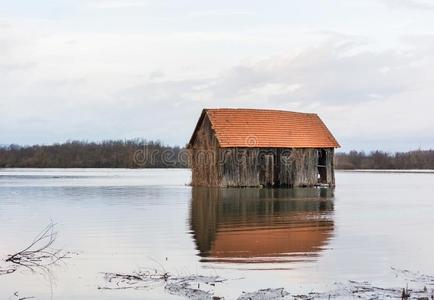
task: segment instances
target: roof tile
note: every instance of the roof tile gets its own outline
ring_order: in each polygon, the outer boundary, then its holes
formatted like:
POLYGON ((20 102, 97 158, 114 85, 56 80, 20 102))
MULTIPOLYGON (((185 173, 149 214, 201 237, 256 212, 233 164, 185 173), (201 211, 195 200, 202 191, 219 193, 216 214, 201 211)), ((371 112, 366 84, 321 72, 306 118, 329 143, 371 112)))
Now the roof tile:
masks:
POLYGON ((204 111, 208 116, 221 147, 225 148, 232 147, 256 147, 293 148, 336 148, 340 146, 331 133, 319 117, 315 114, 275 110, 253 109, 228 109, 205 109, 204 111))

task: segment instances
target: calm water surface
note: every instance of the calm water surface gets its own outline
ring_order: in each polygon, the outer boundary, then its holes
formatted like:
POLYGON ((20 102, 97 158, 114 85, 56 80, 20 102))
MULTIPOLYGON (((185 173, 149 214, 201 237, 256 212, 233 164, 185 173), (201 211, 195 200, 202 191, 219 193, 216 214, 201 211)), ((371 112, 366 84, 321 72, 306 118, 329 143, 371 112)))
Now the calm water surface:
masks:
POLYGON ((0 299, 18 299, 13 294, 18 291, 20 296, 33 296, 39 299, 180 299, 165 292, 163 286, 145 290, 101 290, 97 288, 105 285, 102 272, 119 272, 130 273, 145 268, 163 269, 175 275, 218 275, 229 280, 215 288, 217 295, 232 299, 244 292, 270 287, 284 287, 292 293, 332 290, 334 282, 345 282, 349 280, 366 280, 382 286, 404 286, 400 279, 393 276, 392 267, 412 270, 434 275, 434 174, 400 173, 369 173, 337 172, 337 189, 219 189, 191 188, 187 184, 190 180, 190 170, 44 169, 0 169, 0 259, 26 246, 43 227, 53 221, 59 234, 55 247, 78 253, 62 263, 51 267, 51 276, 32 273, 23 269, 9 275, 0 276, 0 299))

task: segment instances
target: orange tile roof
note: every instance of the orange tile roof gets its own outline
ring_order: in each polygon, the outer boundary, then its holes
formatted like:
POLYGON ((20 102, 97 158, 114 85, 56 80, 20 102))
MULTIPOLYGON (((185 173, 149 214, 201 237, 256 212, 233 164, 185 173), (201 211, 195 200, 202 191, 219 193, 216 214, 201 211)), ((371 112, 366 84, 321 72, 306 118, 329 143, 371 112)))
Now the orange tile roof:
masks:
POLYGON ((202 116, 207 113, 218 140, 222 148, 235 147, 284 148, 336 148, 340 146, 336 140, 317 114, 295 112, 274 110, 254 109, 228 109, 204 109, 202 116))

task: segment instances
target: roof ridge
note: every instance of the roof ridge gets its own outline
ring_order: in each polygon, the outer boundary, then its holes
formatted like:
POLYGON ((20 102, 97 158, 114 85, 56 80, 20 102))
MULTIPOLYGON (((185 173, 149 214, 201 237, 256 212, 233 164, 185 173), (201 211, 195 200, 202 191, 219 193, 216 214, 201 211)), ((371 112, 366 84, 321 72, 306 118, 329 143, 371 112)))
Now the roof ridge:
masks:
POLYGON ((305 112, 296 111, 292 111, 280 109, 259 108, 231 108, 220 107, 216 108, 204 108, 205 111, 221 111, 225 110, 242 111, 263 111, 278 112, 291 113, 307 115, 317 115, 317 113, 305 112))

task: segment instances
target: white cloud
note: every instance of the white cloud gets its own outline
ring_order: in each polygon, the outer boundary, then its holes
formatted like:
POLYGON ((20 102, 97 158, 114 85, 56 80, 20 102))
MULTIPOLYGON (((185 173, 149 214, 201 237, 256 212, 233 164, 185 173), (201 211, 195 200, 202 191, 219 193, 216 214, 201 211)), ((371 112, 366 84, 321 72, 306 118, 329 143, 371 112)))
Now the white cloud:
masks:
POLYGON ((133 0, 95 0, 78 2, 64 1, 75 7, 58 19, 12 16, 0 21, 0 143, 22 143, 57 142, 69 139, 90 139, 145 137, 181 145, 187 142, 202 107, 261 107, 316 112, 321 115, 345 148, 412 148, 421 144, 434 147, 434 142, 430 137, 434 131, 433 110, 434 37, 427 30, 430 20, 424 17, 420 20, 403 5, 409 1, 400 0, 400 10, 389 10, 378 1, 348 2, 331 10, 326 7, 314 9, 306 2, 293 2, 293 6, 277 9, 255 2, 246 9, 240 5, 232 8, 227 2, 210 5, 189 2, 186 8, 169 1, 162 3, 133 0), (355 8, 362 13, 373 12, 368 25, 362 15, 351 11, 355 8), (401 16, 407 14, 413 18, 408 20, 401 16))
POLYGON ((386 4, 392 7, 401 7, 415 9, 420 9, 424 10, 429 9, 429 10, 434 9, 434 3, 430 0, 383 0, 386 4))
POLYGON ((87 5, 91 7, 102 8, 110 8, 114 9, 121 8, 131 8, 147 6, 149 2, 148 0, 88 0, 87 5))
POLYGON ((194 11, 188 14, 188 16, 193 17, 217 17, 234 16, 238 16, 253 15, 257 14, 255 12, 247 10, 233 10, 227 9, 223 10, 219 9, 221 10, 208 10, 204 11, 198 10, 200 11, 194 11))
MULTIPOLYGON (((434 108, 431 98, 434 88, 430 84, 430 74, 434 66, 434 56, 421 55, 419 52, 405 53, 390 51, 377 53, 355 51, 351 48, 342 47, 334 42, 308 49, 296 56, 279 56, 231 68, 212 77, 183 80, 160 80, 156 82, 150 81, 122 91, 116 94, 116 98, 122 99, 124 108, 129 107, 120 115, 127 115, 138 120, 140 115, 158 116, 174 125, 157 126, 170 128, 164 133, 168 136, 188 137, 200 109, 204 107, 263 107, 318 112, 331 127, 346 149, 350 149, 352 141, 356 135, 360 142, 365 141, 367 149, 381 137, 397 141, 405 137, 410 144, 412 139, 422 140, 429 136, 434 127, 434 122, 430 116, 434 108), (152 107, 152 112, 146 112, 148 107, 152 107), (171 128, 177 128, 171 134, 171 128)), ((153 124, 154 116, 148 124, 142 127, 147 128, 153 124)))

